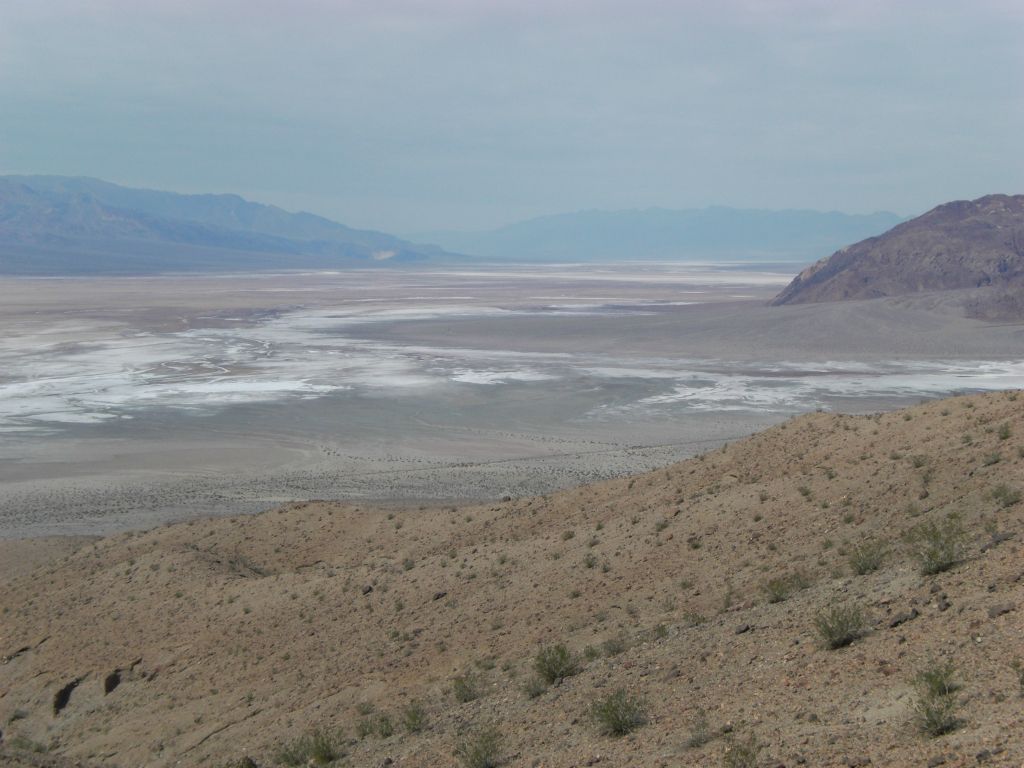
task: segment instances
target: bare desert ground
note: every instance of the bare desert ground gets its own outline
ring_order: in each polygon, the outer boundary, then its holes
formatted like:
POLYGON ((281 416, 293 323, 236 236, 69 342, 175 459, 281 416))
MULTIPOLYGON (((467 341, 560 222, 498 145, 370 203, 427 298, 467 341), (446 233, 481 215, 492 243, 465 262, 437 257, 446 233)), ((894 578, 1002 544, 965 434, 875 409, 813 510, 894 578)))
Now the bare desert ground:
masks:
POLYGON ((326 762, 357 766, 524 765, 533 766, 1017 766, 1024 762, 1024 607, 1022 603, 1024 512, 1024 399, 1009 392, 940 400, 876 416, 809 413, 696 457, 650 472, 553 493, 469 506, 384 507, 321 501, 288 504, 265 514, 195 521, 81 543, 42 563, 37 545, 34 570, 10 569, 0 585, 0 760, 12 765, 193 766, 274 766, 326 762))

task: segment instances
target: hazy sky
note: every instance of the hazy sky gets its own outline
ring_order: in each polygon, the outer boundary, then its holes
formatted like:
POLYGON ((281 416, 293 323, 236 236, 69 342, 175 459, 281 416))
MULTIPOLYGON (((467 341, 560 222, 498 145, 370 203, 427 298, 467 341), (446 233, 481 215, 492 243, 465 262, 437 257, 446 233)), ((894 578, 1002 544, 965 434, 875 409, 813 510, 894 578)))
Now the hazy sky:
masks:
POLYGON ((808 0, 625 1, 345 0, 1 0, 0 5, 0 172, 89 175, 134 185, 183 191, 231 191, 293 209, 302 207, 351 224, 397 232, 488 227, 539 214, 591 208, 697 207, 711 204, 918 213, 940 202, 993 192, 1024 193, 1024 1, 808 0))

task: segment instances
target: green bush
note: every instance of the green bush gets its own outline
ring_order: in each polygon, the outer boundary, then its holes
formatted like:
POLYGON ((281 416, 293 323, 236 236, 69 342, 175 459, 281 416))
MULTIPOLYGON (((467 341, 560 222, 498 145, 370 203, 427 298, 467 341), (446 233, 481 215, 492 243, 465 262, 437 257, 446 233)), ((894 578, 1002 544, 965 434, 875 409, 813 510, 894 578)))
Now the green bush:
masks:
POLYGON ((500 765, 500 760, 503 737, 499 730, 493 726, 484 726, 461 739, 456 747, 455 754, 465 768, 495 768, 500 765))
POLYGON ((26 752, 41 753, 45 753, 49 751, 48 747, 40 742, 36 742, 24 736, 15 736, 5 743, 12 748, 26 752))
POLYGON ((424 730, 427 724, 427 714, 425 709, 419 702, 411 702, 402 710, 402 723, 408 733, 418 733, 424 730))
POLYGON ((361 739, 376 735, 382 738, 387 738, 394 734, 394 725, 389 715, 385 714, 374 715, 372 706, 361 706, 360 711, 364 715, 356 724, 356 736, 361 739))
POLYGON ((866 618, 864 612, 859 606, 846 605, 844 606, 834 606, 818 614, 814 620, 815 626, 826 648, 833 650, 847 646, 863 635, 866 630, 866 618))
POLYGON ((848 557, 848 561, 854 574, 859 575, 865 575, 879 569, 888 554, 887 548, 882 542, 866 540, 859 543, 853 547, 848 557))
POLYGON ((955 696, 936 696, 921 692, 915 704, 915 716, 919 730, 926 735, 934 738, 953 731, 961 724, 956 712, 958 705, 955 696))
POLYGON ((527 696, 532 699, 541 696, 548 688, 548 683, 538 675, 532 675, 524 684, 523 689, 527 696))
POLYGON ((606 697, 597 701, 592 705, 591 714, 602 734, 613 736, 622 736, 629 733, 647 722, 645 703, 641 699, 632 696, 623 688, 619 688, 606 697))
POLYGON ((605 655, 609 657, 618 655, 625 651, 627 646, 625 639, 621 637, 613 637, 605 640, 602 644, 602 649, 605 655))
POLYGON ((796 592, 808 588, 811 584, 809 577, 803 572, 798 570, 793 572, 770 580, 763 585, 769 603, 776 603, 783 602, 796 592))
POLYGON ((1020 696, 1024 699, 1024 661, 1016 657, 1014 660, 1010 662, 1010 668, 1016 673, 1018 680, 1020 696))
POLYGON ((534 667, 539 677, 549 684, 555 684, 563 679, 577 674, 579 670, 579 663, 575 655, 571 653, 565 645, 560 644, 540 648, 534 660, 534 667))
POLYGON ((732 738, 726 748, 724 755, 724 765, 728 768, 756 768, 761 747, 755 736, 751 735, 744 741, 732 738))
POLYGON ((481 695, 481 688, 480 681, 477 675, 471 671, 462 675, 456 676, 452 682, 452 689, 453 695, 458 702, 463 703, 469 702, 478 699, 481 695))
POLYGON ((966 535, 959 515, 950 515, 943 522, 929 521, 921 523, 911 528, 905 537, 912 555, 917 561, 922 574, 933 575, 950 569, 963 559, 966 535))
POLYGON ((1018 503, 1021 499, 1021 492, 1005 484, 1000 484, 993 489, 991 493, 993 499, 999 503, 1004 508, 1012 506, 1018 503))
POLYGON ((936 696, 948 696, 956 692, 960 687, 954 678, 955 668, 952 662, 940 663, 936 661, 932 661, 918 673, 915 679, 916 683, 929 695, 936 696))
POLYGON ((339 738, 321 729, 315 729, 309 733, 294 740, 280 747, 276 754, 276 761, 286 766, 326 765, 340 758, 344 755, 339 738))
POLYGON ((709 742, 712 738, 709 722, 706 714, 703 710, 699 710, 691 725, 691 734, 686 743, 689 748, 698 748, 703 746, 709 742))
POLYGON ((914 682, 919 692, 914 706, 916 719, 919 730, 926 735, 934 738, 955 730, 961 724, 956 712, 959 704, 954 693, 960 688, 954 677, 956 671, 952 662, 941 663, 933 660, 916 675, 914 682))

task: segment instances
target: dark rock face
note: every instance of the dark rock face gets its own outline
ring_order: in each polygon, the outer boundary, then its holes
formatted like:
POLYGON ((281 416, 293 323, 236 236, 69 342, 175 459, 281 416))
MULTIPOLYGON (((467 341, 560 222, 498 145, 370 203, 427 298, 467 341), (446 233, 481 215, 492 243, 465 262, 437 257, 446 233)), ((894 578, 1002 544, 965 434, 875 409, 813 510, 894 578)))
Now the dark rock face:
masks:
POLYGON ((972 297, 965 306, 970 314, 984 316, 1015 314, 1021 302, 1011 300, 1024 286, 1024 195, 991 195, 972 201, 958 201, 944 204, 881 235, 849 246, 804 270, 771 303, 778 305, 863 299, 959 289, 985 289, 972 297))

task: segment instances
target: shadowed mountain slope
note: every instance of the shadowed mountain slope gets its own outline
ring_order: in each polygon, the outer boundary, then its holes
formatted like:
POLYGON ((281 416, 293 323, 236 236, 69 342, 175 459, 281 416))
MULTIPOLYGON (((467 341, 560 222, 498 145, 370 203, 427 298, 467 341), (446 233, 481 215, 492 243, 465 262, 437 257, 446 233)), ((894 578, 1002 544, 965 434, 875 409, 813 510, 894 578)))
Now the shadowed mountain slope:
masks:
POLYGON ((870 238, 845 248, 805 269, 772 301, 775 305, 876 298, 928 291, 944 291, 960 289, 988 289, 983 293, 970 298, 969 308, 974 315, 996 314, 1013 316, 1024 307, 1019 301, 1024 285, 1024 196, 991 195, 972 201, 957 201, 942 205, 877 237, 870 238))

